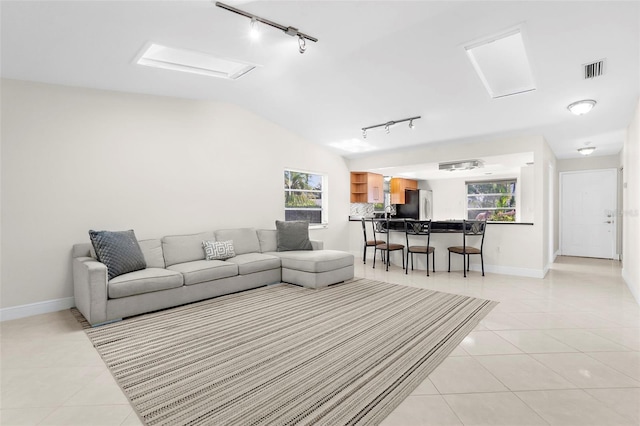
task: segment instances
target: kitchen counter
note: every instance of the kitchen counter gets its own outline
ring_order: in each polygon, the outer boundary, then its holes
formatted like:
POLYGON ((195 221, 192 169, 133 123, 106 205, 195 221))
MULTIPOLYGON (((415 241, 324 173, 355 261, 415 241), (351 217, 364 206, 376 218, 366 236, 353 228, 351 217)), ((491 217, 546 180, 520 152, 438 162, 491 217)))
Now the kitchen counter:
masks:
MULTIPOLYGON (((502 225, 535 225, 531 222, 487 222, 488 225, 495 225, 493 224, 502 225)), ((463 219, 448 219, 446 220, 433 220, 434 223, 461 223, 463 219)), ((362 220, 362 216, 349 216, 349 222, 359 222, 362 220)), ((390 218, 390 222, 402 222, 406 219, 402 218, 397 218, 394 217, 390 218)), ((374 217, 365 216, 366 220, 374 219, 374 217)))

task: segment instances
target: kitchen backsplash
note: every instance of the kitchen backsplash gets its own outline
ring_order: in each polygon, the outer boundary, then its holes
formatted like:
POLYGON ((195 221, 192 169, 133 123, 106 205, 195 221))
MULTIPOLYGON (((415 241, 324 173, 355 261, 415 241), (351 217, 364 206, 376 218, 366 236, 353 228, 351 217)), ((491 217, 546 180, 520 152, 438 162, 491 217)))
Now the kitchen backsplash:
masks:
POLYGON ((372 217, 374 214, 374 204, 370 203, 350 203, 350 216, 357 216, 372 217))
MULTIPOLYGON (((373 203, 350 203, 350 216, 354 216, 373 217, 375 212, 373 203)), ((394 216, 396 212, 395 205, 391 205, 390 214, 394 216)))

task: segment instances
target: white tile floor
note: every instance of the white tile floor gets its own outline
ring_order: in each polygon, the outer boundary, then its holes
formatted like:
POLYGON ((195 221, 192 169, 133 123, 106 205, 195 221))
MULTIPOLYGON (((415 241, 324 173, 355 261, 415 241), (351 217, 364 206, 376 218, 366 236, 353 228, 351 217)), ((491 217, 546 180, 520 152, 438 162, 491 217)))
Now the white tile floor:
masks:
POLYGON ((432 373, 428 379, 383 422, 383 426, 440 425, 527 425, 531 424, 572 425, 640 425, 640 309, 622 280, 619 262, 596 259, 559 257, 544 280, 488 274, 483 278, 479 272, 472 272, 465 280, 460 272, 437 272, 428 278, 423 271, 411 271, 406 276, 398 266, 386 273, 382 268, 373 270, 370 264, 356 266, 356 275, 402 284, 497 300, 501 302, 444 362, 432 373))
MULTIPOLYGON (((389 282, 493 299, 501 302, 445 361, 382 423, 386 426, 437 425, 640 425, 640 309, 621 279, 619 262, 613 261, 560 257, 544 280, 489 274, 483 277, 473 270, 465 280, 460 272, 437 272, 430 277, 418 269, 406 275, 398 266, 389 271, 356 261, 356 275, 389 282)), ((68 311, 0 323, 1 378, 0 425, 140 425, 138 418, 76 321, 68 311)))

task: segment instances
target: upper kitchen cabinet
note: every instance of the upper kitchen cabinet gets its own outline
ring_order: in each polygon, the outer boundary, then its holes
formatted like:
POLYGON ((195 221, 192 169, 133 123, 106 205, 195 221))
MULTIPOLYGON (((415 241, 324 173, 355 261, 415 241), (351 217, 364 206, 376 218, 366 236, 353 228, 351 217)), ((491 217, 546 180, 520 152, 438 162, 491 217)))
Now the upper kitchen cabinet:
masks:
POLYGON ((390 182, 390 204, 405 204, 405 190, 418 190, 418 185, 416 180, 401 178, 397 178, 393 177, 390 182))
POLYGON ((351 192, 350 201, 353 203, 380 203, 384 202, 384 180, 383 175, 366 172, 351 172, 351 192))

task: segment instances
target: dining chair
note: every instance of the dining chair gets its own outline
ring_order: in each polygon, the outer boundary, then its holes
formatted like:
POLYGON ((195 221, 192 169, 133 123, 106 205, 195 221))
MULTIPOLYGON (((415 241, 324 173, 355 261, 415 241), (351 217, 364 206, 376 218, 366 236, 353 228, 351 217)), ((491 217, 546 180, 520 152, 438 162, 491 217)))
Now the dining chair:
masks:
POLYGON ((482 276, 484 276, 483 247, 486 225, 486 220, 463 220, 462 234, 463 238, 463 245, 448 247, 449 259, 449 263, 448 272, 450 272, 451 258, 451 253, 459 254, 463 256, 463 272, 465 278, 468 270, 469 272, 470 255, 480 255, 482 272, 482 276), (479 247, 472 246, 468 245, 468 238, 476 237, 480 238, 480 243, 479 247))
MULTIPOLYGON (((381 244, 385 241, 376 239, 374 223, 371 220, 372 226, 373 236, 374 240, 368 240, 366 228, 366 219, 362 217, 362 227, 364 239, 363 256, 363 263, 366 264, 366 257, 367 247, 375 246, 381 244)), ((381 251, 381 259, 383 259, 383 254, 381 251)), ((374 251, 374 257, 375 255, 375 249, 374 251)))
POLYGON ((390 243, 389 238, 390 234, 389 219, 374 219, 374 239, 377 239, 376 234, 386 234, 386 243, 374 245, 374 259, 373 268, 375 268, 375 253, 379 250, 383 252, 386 265, 386 270, 388 271, 390 262, 390 258, 389 256, 390 252, 400 250, 402 251, 403 270, 405 267, 405 263, 404 252, 405 246, 402 244, 390 243))
POLYGON ((405 219, 405 229, 407 252, 407 259, 406 263, 405 274, 408 274, 409 256, 411 254, 411 267, 413 271, 413 254, 426 254, 427 277, 429 274, 429 255, 431 254, 433 262, 432 263, 433 271, 435 274, 435 248, 430 245, 431 221, 418 221, 405 219), (420 237, 423 241, 426 237, 426 245, 411 245, 410 238, 415 239, 420 237))

